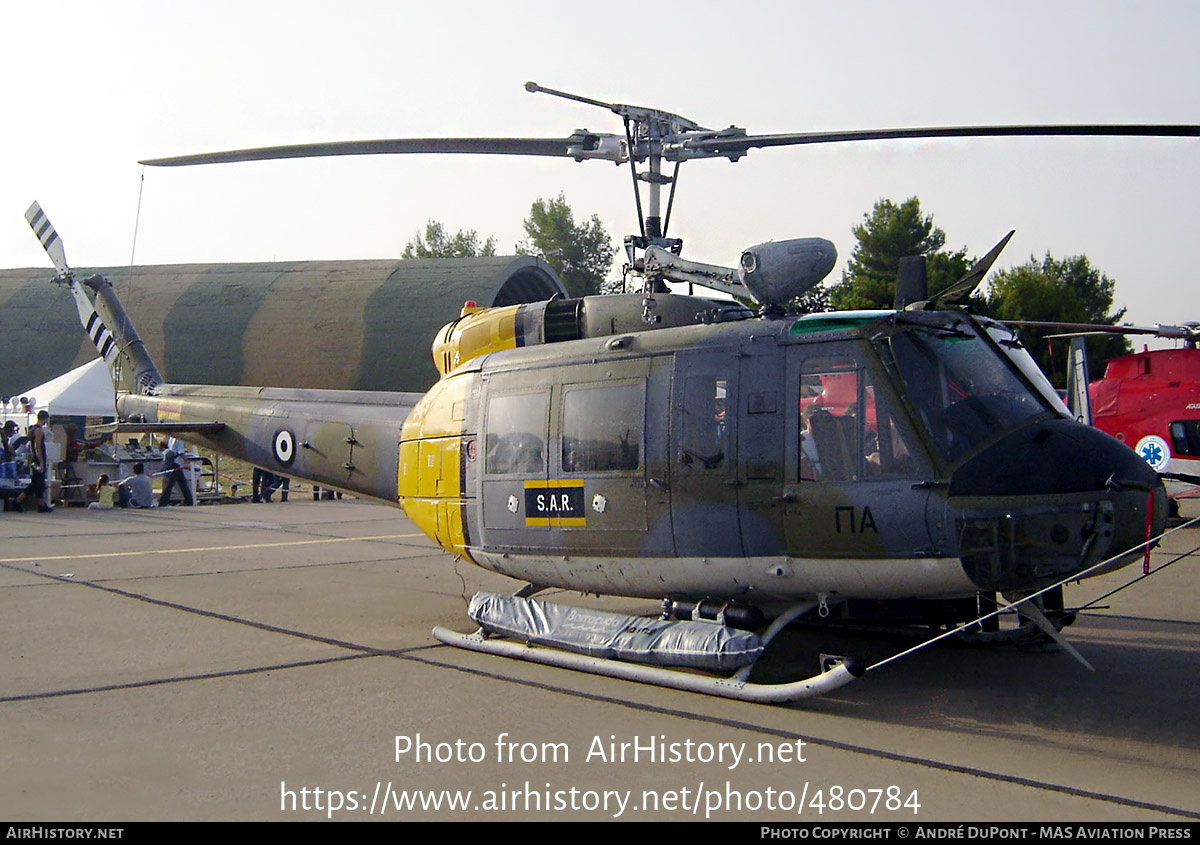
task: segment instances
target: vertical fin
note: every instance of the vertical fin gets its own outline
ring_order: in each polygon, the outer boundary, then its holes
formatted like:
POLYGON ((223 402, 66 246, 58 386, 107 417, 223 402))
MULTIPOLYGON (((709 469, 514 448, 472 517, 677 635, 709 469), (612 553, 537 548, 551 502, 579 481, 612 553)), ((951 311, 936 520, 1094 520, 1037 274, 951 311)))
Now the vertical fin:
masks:
POLYGON ((1069 350, 1067 396, 1068 408, 1076 420, 1090 425, 1094 422, 1088 390, 1089 376, 1085 337, 1077 336, 1072 339, 1069 350))
POLYGON ((115 387, 119 393, 149 394, 154 388, 163 383, 163 379, 121 303, 108 279, 100 275, 95 275, 74 286, 85 286, 93 291, 95 311, 105 328, 92 334, 93 339, 109 366, 115 387))
POLYGON ((105 322, 97 312, 93 303, 80 284, 71 277, 66 282, 74 298, 81 324, 106 364, 111 367, 117 351, 117 345, 105 322))

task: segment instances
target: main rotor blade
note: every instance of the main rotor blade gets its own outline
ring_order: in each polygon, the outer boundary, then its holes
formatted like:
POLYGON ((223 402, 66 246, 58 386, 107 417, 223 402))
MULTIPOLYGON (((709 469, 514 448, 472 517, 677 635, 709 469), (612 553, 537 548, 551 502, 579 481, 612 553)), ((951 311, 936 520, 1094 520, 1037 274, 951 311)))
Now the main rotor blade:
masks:
POLYGON ((964 276, 950 286, 933 297, 933 301, 938 309, 944 305, 956 305, 968 298, 983 280, 1000 253, 1014 234, 1016 230, 1010 230, 985 256, 977 261, 964 276))
POLYGON ((443 138, 372 140, 341 142, 323 142, 258 148, 151 159, 138 162, 150 166, 175 166, 312 157, 388 154, 480 154, 554 156, 568 157, 577 154, 570 151, 572 145, 578 148, 582 136, 576 135, 567 138, 443 138))
POLYGON ((1091 124, 1087 125, 1051 125, 900 128, 737 136, 702 139, 686 139, 680 145, 685 149, 711 152, 715 154, 738 153, 753 148, 764 147, 875 140, 933 138, 1035 136, 1141 136, 1200 137, 1200 126, 1148 124, 1122 125, 1091 124))
POLYGON ((1028 602, 1022 606, 1021 614, 1028 618, 1049 637, 1066 651, 1086 668, 1091 671, 1095 671, 1094 667, 1082 655, 1061 633, 1053 624, 1035 602, 1028 602))
POLYGON ((1194 324, 1187 324, 1179 326, 1159 324, 1152 327, 1121 325, 1092 324, 1040 321, 1004 320, 1005 324, 1010 326, 1064 329, 1075 333, 1106 334, 1149 335, 1165 339, 1189 340, 1200 336, 1200 327, 1194 324))
MULTIPOLYGON (((482 154, 592 158, 625 161, 625 153, 606 152, 596 147, 610 137, 604 133, 577 132, 566 138, 452 138, 396 139, 314 143, 256 148, 142 160, 141 164, 152 166, 174 166, 311 157, 389 154, 482 154)), ((1031 126, 945 127, 840 131, 749 136, 731 135, 704 139, 683 138, 675 148, 665 150, 664 157, 670 160, 688 157, 689 152, 713 155, 740 155, 752 148, 761 147, 892 139, 997 136, 1037 136, 1070 135, 1200 137, 1200 125, 1035 125, 1031 126)))

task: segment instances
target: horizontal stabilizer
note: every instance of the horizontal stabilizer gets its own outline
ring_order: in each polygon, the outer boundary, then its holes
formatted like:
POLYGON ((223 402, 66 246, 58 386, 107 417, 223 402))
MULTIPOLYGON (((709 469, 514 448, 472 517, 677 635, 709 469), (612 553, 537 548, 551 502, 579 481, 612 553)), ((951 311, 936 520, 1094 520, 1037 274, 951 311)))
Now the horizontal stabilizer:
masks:
POLYGON ((120 421, 115 423, 86 427, 87 435, 120 433, 124 434, 159 434, 167 436, 181 436, 189 433, 212 434, 221 432, 225 427, 225 423, 220 422, 202 423, 176 422, 138 422, 120 421))

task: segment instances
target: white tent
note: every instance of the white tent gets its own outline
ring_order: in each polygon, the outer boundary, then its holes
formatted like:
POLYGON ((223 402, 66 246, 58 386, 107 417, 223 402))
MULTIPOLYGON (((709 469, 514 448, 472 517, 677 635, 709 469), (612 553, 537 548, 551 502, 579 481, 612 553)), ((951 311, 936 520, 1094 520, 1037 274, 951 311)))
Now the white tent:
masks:
POLYGON ((52 416, 116 417, 114 386, 103 360, 98 358, 40 385, 21 392, 16 395, 36 398, 35 412, 46 408, 52 416))

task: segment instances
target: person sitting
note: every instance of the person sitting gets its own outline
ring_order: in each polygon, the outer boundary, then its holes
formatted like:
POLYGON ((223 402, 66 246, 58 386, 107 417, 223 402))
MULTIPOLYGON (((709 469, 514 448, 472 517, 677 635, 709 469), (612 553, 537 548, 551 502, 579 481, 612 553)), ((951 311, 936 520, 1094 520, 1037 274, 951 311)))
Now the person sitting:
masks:
POLYGON ((821 478, 820 463, 820 458, 813 432, 812 419, 817 413, 825 413, 817 405, 811 404, 804 407, 801 414, 802 423, 800 449, 801 462, 800 476, 801 480, 817 480, 821 478))
POLYGON ((97 500, 89 504, 89 509, 113 509, 114 505, 115 488, 111 485, 109 476, 106 474, 101 474, 98 479, 96 488, 97 500))
POLYGON ((18 444, 14 442, 17 438, 17 434, 19 430, 18 424, 13 420, 9 420, 4 423, 3 429, 0 432, 0 461, 9 462, 16 460, 16 452, 18 444))
POLYGON ((150 477, 145 474, 145 467, 141 461, 134 463, 132 476, 122 480, 118 486, 117 503, 120 507, 140 509, 154 507, 153 487, 150 477))

